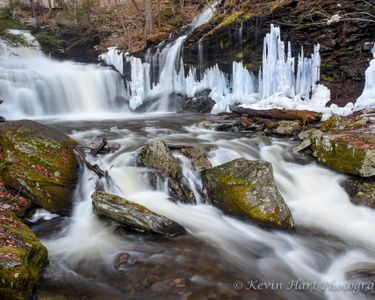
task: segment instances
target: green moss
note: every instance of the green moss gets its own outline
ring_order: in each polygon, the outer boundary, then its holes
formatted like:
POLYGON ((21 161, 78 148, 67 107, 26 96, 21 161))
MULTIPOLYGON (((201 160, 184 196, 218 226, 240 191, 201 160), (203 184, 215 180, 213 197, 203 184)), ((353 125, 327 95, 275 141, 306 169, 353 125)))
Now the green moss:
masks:
POLYGON ((326 74, 321 74, 320 76, 322 81, 329 82, 334 81, 335 79, 334 77, 326 74))
POLYGON ((46 32, 39 32, 34 35, 37 40, 40 44, 43 51, 43 52, 48 53, 52 52, 55 49, 62 47, 64 41, 55 36, 52 35, 46 32))
POLYGON ((68 146, 75 146, 75 142, 66 137, 65 142, 61 136, 55 139, 45 133, 50 129, 35 123, 31 123, 34 128, 25 126, 20 127, 13 125, 1 135, 0 142, 3 150, 5 166, 2 171, 2 176, 7 186, 20 191, 28 197, 35 203, 53 212, 64 213, 64 211, 70 207, 71 200, 70 198, 77 179, 77 170, 78 166, 74 155, 68 146))
POLYGON ((254 188, 254 184, 250 182, 246 182, 240 179, 237 179, 231 176, 226 175, 218 177, 217 186, 217 193, 220 199, 222 199, 225 207, 230 210, 234 213, 237 213, 245 217, 249 217, 261 222, 267 223, 272 222, 279 222, 278 218, 279 212, 278 208, 273 214, 269 214, 262 212, 260 206, 252 206, 246 199, 248 191, 249 192, 254 188))
POLYGON ((7 238, 7 242, 0 245, 0 294, 6 299, 27 299, 31 298, 34 289, 47 262, 47 250, 38 240, 34 233, 13 214, 1 215, 1 234, 7 238))
POLYGON ((243 59, 244 55, 245 54, 241 51, 237 53, 235 57, 236 59, 241 60, 243 59))
POLYGON ((334 170, 340 172, 354 174, 358 175, 362 168, 365 157, 365 152, 362 150, 354 148, 349 145, 348 141, 343 138, 337 137, 331 140, 324 139, 324 137, 320 137, 313 140, 312 147, 314 154, 318 159, 320 161, 324 163, 334 170))
POLYGON ((322 124, 320 129, 325 132, 326 132, 333 128, 337 126, 338 118, 338 116, 337 115, 333 115, 322 124))

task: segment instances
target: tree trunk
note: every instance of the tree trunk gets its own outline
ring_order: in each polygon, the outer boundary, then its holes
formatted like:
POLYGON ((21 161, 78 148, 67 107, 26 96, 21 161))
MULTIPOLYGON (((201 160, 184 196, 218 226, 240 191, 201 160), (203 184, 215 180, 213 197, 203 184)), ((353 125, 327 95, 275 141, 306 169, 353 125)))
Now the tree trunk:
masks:
POLYGON ((52 0, 48 0, 48 2, 49 14, 51 14, 52 10, 52 0))
POLYGON ((150 35, 153 33, 153 28, 152 11, 152 0, 145 0, 145 8, 146 16, 145 29, 145 33, 147 35, 145 36, 150 35))
POLYGON ((233 106, 231 106, 230 109, 231 111, 240 115, 246 115, 250 117, 257 117, 269 119, 286 120, 300 120, 303 124, 310 123, 314 123, 320 121, 322 114, 311 111, 301 110, 293 110, 279 109, 257 110, 233 106))

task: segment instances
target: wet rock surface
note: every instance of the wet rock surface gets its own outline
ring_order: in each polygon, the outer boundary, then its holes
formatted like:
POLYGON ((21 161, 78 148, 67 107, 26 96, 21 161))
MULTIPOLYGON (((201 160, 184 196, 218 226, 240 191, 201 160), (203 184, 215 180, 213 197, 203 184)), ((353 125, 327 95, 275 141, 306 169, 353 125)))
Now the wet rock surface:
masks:
POLYGON ((95 192, 92 196, 94 209, 97 215, 109 218, 131 228, 143 231, 169 236, 173 236, 183 234, 185 231, 183 227, 167 218, 157 214, 149 210, 145 207, 136 203, 127 200, 119 196, 103 192, 95 192))
POLYGON ((174 179, 180 179, 182 174, 181 166, 179 164, 176 158, 174 158, 173 154, 168 147, 168 145, 163 141, 159 140, 146 145, 142 147, 138 155, 137 160, 139 165, 150 168, 158 170, 170 177, 174 179))
POLYGON ((293 228, 294 224, 292 216, 289 209, 277 188, 273 176, 272 165, 268 162, 260 160, 251 161, 241 158, 205 171, 202 174, 203 185, 207 192, 210 199, 214 205, 220 208, 226 213, 238 216, 242 218, 249 218, 263 224, 280 228, 293 228))
POLYGON ((2 150, 1 154, 2 158, 3 166, 1 173, 6 186, 20 192, 31 200, 35 204, 47 209, 52 212, 62 214, 69 214, 72 203, 72 194, 78 179, 78 164, 71 148, 77 145, 75 141, 59 131, 32 121, 17 121, 5 123, 0 129, 0 143, 2 150))
POLYGON ((32 297, 42 272, 47 263, 47 250, 38 240, 35 234, 18 217, 24 216, 31 204, 30 201, 22 197, 11 193, 5 189, 3 183, 0 183, 0 279, 0 294, 2 299, 28 299, 32 297))
POLYGON ((348 177, 342 184, 348 194, 349 194, 351 202, 357 205, 363 205, 375 209, 375 180, 371 178, 367 179, 360 178, 352 176, 354 177, 348 177))

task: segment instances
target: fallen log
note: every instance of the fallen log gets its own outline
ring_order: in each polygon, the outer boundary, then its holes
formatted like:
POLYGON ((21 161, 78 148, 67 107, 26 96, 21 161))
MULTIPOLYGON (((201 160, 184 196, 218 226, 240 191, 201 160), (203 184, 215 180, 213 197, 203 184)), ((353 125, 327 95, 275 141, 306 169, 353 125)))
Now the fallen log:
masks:
POLYGON ((230 110, 235 113, 241 115, 246 115, 249 117, 258 117, 267 119, 286 120, 298 120, 302 122, 302 124, 319 122, 321 120, 322 114, 316 112, 304 110, 296 110, 278 109, 258 110, 252 109, 236 106, 230 106, 230 110))
POLYGON ((94 165, 89 162, 86 158, 84 154, 80 151, 76 149, 73 149, 73 151, 78 159, 88 167, 89 169, 97 174, 99 178, 105 177, 105 178, 109 179, 109 176, 107 171, 103 171, 97 164, 94 165))
POLYGON ((104 137, 103 135, 101 143, 95 148, 90 150, 91 155, 95 157, 98 153, 104 149, 107 144, 107 140, 105 135, 104 137))

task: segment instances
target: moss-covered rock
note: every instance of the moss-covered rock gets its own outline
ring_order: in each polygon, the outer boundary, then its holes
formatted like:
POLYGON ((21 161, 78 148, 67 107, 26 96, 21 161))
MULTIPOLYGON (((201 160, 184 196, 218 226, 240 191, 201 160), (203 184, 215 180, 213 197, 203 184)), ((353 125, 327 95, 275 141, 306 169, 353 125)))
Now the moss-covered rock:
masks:
POLYGON ((244 218, 250 218, 260 223, 274 227, 283 228, 293 228, 294 224, 292 216, 289 209, 277 188, 273 176, 272 165, 268 162, 260 160, 251 161, 240 158, 214 168, 207 170, 202 173, 203 184, 213 204, 224 210, 224 212, 244 218))
POLYGON ((145 207, 136 203, 127 200, 119 196, 103 192, 95 192, 92 196, 95 212, 99 215, 116 221, 131 228, 143 231, 161 234, 167 236, 175 236, 184 233, 184 228, 175 222, 163 216, 156 214, 145 207))
POLYGON ((182 175, 182 170, 176 158, 174 158, 173 154, 164 141, 159 140, 149 144, 145 145, 139 152, 137 160, 139 165, 150 168, 158 170, 162 172, 168 176, 175 179, 180 179, 182 175))
POLYGON ((47 263, 47 250, 38 240, 34 233, 19 219, 12 212, 4 211, 0 211, 0 294, 2 299, 16 299, 18 300, 31 298, 44 268, 47 263))
POLYGON ((312 145, 313 155, 321 162, 325 164, 335 171, 367 177, 374 176, 375 174, 375 134, 369 133, 351 131, 339 134, 334 134, 328 133, 315 136, 312 140, 312 145))
POLYGON ((345 117, 334 115, 332 116, 328 119, 322 124, 320 129, 325 132, 340 132, 345 131, 362 129, 368 127, 368 126, 371 122, 370 118, 365 115, 357 114, 345 117))
POLYGON ((3 124, 0 129, 0 143, 2 150, 2 170, 1 174, 6 185, 14 190, 19 191, 31 200, 35 204, 45 208, 52 212, 62 214, 68 214, 71 208, 71 196, 78 178, 78 164, 71 148, 76 145, 75 141, 59 131, 32 121, 25 121, 8 122, 3 124))

